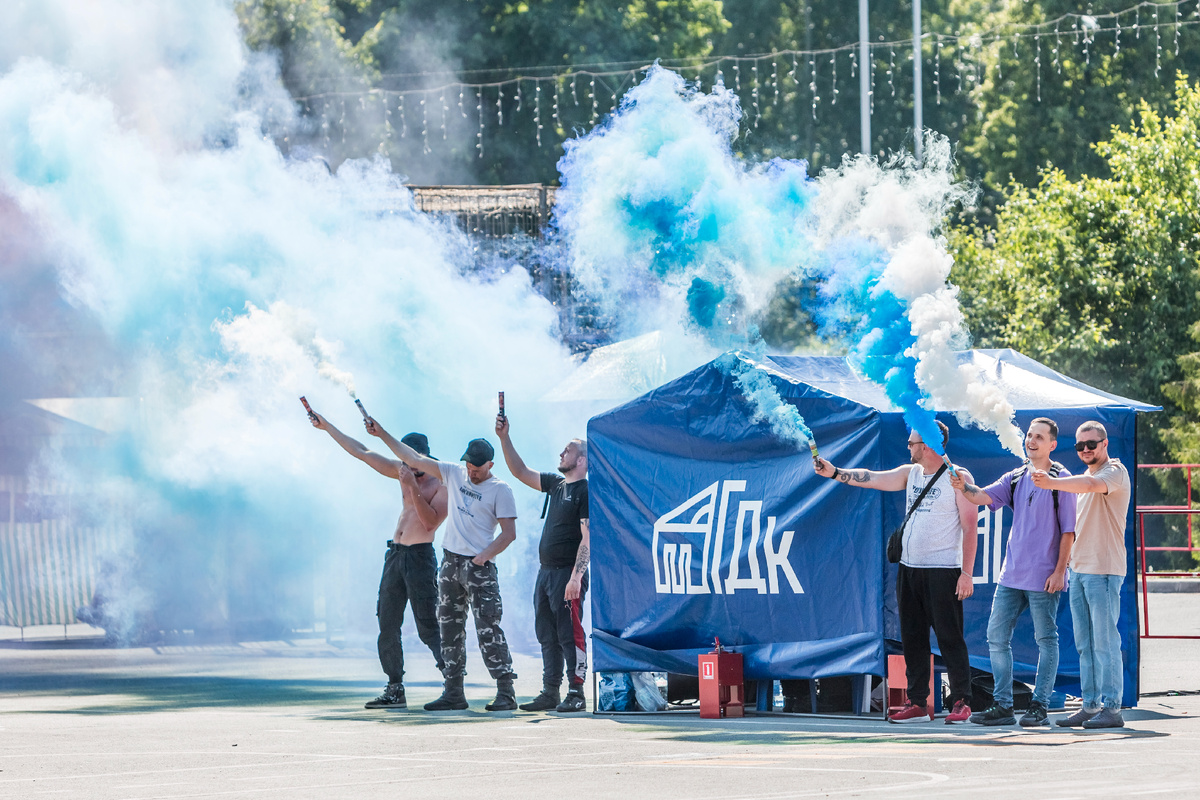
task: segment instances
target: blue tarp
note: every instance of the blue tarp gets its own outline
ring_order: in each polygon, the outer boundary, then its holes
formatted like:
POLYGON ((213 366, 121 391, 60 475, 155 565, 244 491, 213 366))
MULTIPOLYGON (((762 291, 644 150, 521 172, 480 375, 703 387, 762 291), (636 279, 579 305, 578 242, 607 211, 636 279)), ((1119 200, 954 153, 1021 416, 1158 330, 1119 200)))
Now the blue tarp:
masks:
MULTIPOLYGON (((886 640, 897 640, 893 566, 883 558, 883 542, 903 517, 903 494, 858 489, 815 476, 809 454, 777 438, 766 425, 750 423, 751 410, 727 372, 729 354, 591 420, 588 426, 591 498, 594 663, 597 670, 660 670, 696 674, 697 655, 711 649, 714 638, 744 655, 747 678, 802 678, 884 672, 886 640)), ((774 356, 755 362, 768 372, 784 400, 795 405, 813 430, 823 456, 841 467, 891 468, 908 460, 905 423, 879 387, 857 374, 842 357, 774 356)), ((1011 350, 977 350, 960 354, 984 379, 999 385, 1017 409, 1016 422, 1023 430, 1034 416, 1048 416, 1059 422, 1060 438, 1054 457, 1075 474, 1083 468, 1073 449, 1073 432, 1084 420, 1099 419, 1109 430, 1110 453, 1131 467, 1136 463, 1135 413, 1158 408, 1089 388, 1011 350)), ((989 670, 986 623, 1012 514, 981 510, 974 596, 965 603, 965 624, 972 665, 989 670)), ((983 485, 1021 463, 1000 447, 993 433, 960 426, 947 408, 938 415, 952 430, 948 453, 983 485)), ((1121 628, 1126 661, 1125 704, 1136 703, 1138 646, 1134 578, 1133 506, 1127 531, 1128 575, 1122 594, 1121 628)), ((1059 613, 1060 662, 1058 688, 1078 693, 1078 659, 1073 643, 1068 600, 1063 596, 1059 613)), ((1027 614, 1013 636, 1017 678, 1032 682, 1037 654, 1027 614)))

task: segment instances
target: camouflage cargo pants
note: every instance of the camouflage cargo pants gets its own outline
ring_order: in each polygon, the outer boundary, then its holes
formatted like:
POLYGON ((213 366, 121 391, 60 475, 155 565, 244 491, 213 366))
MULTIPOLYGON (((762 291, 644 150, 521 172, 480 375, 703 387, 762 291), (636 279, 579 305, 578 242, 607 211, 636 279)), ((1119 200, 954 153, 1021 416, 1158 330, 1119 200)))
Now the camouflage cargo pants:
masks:
POLYGON ((445 551, 439 573, 438 623, 440 627, 444 674, 447 679, 466 675, 466 626, 468 606, 473 613, 480 651, 492 679, 516 677, 512 669, 512 661, 505 636, 499 624, 502 614, 502 604, 495 563, 488 562, 481 566, 475 565, 469 557, 445 551))

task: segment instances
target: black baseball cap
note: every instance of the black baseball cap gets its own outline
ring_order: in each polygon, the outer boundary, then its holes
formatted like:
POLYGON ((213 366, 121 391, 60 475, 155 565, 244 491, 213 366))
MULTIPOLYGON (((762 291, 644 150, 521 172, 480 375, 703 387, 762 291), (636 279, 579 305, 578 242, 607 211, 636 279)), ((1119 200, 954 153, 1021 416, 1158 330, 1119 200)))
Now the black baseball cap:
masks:
POLYGON ((408 446, 420 454, 426 456, 430 456, 430 449, 427 436, 418 432, 412 432, 402 437, 401 442, 408 446))
POLYGON ((478 467, 494 460, 494 450, 492 446, 486 439, 478 438, 470 441, 464 453, 460 459, 478 467))

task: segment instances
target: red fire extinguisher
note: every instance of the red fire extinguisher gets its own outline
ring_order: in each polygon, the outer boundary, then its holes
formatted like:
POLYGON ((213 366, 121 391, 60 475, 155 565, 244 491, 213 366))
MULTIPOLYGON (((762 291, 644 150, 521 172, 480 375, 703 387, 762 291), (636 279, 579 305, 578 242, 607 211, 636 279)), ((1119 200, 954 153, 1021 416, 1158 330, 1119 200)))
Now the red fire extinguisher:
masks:
POLYGON ((714 651, 698 655, 700 710, 700 717, 709 719, 739 717, 744 717, 743 654, 730 652, 722 647, 716 637, 714 651))

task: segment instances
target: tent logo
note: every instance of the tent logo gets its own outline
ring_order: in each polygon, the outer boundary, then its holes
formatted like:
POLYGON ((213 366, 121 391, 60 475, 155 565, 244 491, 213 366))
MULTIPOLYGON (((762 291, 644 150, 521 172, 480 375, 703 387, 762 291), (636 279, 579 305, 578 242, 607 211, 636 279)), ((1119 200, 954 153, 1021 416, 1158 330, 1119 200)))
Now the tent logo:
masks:
POLYGON ((1004 507, 992 513, 986 506, 981 506, 978 513, 977 533, 982 539, 977 548, 977 559, 981 565, 981 574, 973 574, 973 584, 998 583, 1000 574, 1002 570, 1003 556, 1008 537, 1004 528, 1004 507))
POLYGON ((723 580, 720 574, 725 548, 725 535, 731 494, 745 492, 747 483, 743 480, 727 480, 715 482, 657 520, 654 526, 652 543, 656 594, 731 594, 739 590, 753 590, 760 594, 779 594, 781 571, 793 593, 800 594, 804 591, 788 559, 795 531, 783 531, 777 547, 774 538, 776 517, 768 516, 763 530, 762 500, 739 500, 727 571, 723 580), (700 547, 698 575, 696 569, 695 545, 700 547), (765 564, 765 577, 759 554, 760 550, 765 564))

